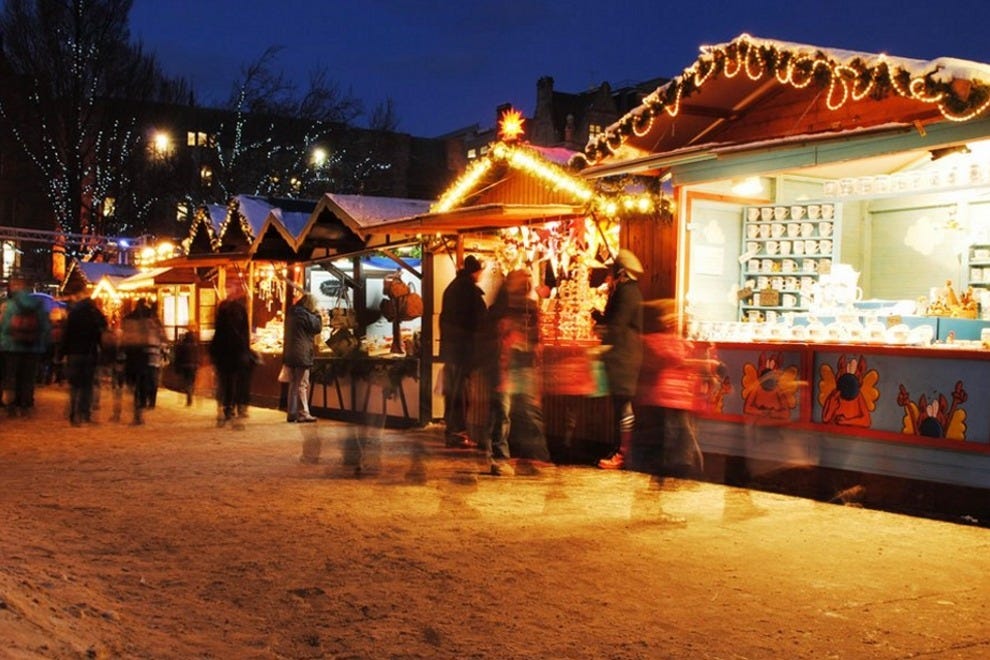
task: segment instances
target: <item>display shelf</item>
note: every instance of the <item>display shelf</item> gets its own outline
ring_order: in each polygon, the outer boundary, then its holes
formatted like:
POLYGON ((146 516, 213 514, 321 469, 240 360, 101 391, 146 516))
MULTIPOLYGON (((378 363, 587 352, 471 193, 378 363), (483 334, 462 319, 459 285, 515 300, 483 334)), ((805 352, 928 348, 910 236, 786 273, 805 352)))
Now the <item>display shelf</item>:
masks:
POLYGON ((820 274, 829 272, 839 255, 840 205, 832 203, 803 203, 788 205, 771 205, 744 207, 743 211, 739 285, 740 290, 739 317, 745 319, 763 322, 777 313, 807 311, 811 293, 817 282, 820 274))
POLYGON ((968 246, 966 252, 966 267, 964 271, 967 277, 967 286, 979 288, 986 288, 990 287, 990 244, 975 244, 968 246))

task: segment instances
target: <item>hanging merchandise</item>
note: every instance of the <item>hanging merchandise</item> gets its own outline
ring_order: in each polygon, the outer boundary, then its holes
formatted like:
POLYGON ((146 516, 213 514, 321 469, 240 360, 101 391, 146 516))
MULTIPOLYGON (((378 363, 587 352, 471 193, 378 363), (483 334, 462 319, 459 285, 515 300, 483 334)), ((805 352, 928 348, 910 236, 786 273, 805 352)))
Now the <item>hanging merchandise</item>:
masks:
POLYGON ((345 282, 341 281, 334 307, 330 309, 329 318, 330 316, 329 324, 332 329, 353 329, 358 327, 356 312, 350 300, 347 286, 345 282))

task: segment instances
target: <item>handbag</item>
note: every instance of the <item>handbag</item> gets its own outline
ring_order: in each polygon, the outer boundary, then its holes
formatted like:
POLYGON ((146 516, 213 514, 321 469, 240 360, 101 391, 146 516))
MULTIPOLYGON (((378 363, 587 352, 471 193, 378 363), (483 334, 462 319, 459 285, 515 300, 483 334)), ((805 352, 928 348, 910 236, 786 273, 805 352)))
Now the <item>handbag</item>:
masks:
POLYGON ((410 293, 410 287, 401 279, 401 274, 397 272, 385 276, 383 283, 383 294, 393 299, 398 299, 410 293))
POLYGON ((361 343, 349 328, 339 328, 333 330, 326 342, 327 346, 336 357, 346 357, 358 349, 361 343))
POLYGON ((338 295, 334 306, 329 311, 329 326, 333 329, 353 329, 358 327, 356 312, 353 307, 350 300, 346 284, 342 282, 338 291, 338 295))
POLYGON ((409 291, 406 295, 402 296, 398 299, 400 321, 409 321, 421 317, 424 311, 424 303, 421 295, 407 287, 409 291))

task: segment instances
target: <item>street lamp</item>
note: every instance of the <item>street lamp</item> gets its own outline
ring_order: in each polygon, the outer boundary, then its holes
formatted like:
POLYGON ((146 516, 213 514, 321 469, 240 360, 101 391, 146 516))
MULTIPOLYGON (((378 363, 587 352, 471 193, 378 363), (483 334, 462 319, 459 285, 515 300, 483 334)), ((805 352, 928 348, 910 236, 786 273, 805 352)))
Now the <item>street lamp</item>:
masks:
POLYGON ((320 147, 315 147, 312 153, 312 162, 315 168, 320 168, 325 165, 328 158, 328 153, 324 148, 320 147))
POLYGON ((154 157, 161 159, 165 158, 171 153, 171 137, 167 132, 159 131, 154 134, 151 145, 152 153, 154 157))

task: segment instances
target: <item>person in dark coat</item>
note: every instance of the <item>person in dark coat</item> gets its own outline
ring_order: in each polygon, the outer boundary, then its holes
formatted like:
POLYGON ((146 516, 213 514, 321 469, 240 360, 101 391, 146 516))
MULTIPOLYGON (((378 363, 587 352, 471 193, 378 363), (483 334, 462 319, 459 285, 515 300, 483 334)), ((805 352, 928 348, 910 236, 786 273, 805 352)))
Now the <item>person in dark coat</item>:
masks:
POLYGON ((288 387, 287 410, 287 421, 300 423, 315 422, 316 418, 309 413, 309 374, 314 362, 315 352, 315 338, 322 332, 322 319, 318 311, 313 295, 306 293, 292 307, 286 320, 283 356, 283 363, 290 371, 288 387))
POLYGON ((138 301, 136 308, 122 318, 122 347, 124 352, 126 380, 133 393, 133 425, 144 424, 143 411, 154 406, 155 395, 157 388, 157 365, 160 365, 159 357, 162 343, 164 339, 164 330, 154 310, 144 298, 138 301))
POLYGON ((603 358, 614 415, 613 445, 608 455, 597 463, 601 469, 622 469, 631 444, 635 421, 632 400, 636 393, 643 356, 642 335, 643 322, 642 297, 637 280, 643 273, 643 267, 634 253, 627 249, 620 249, 612 268, 612 289, 604 314, 605 329, 602 344, 608 347, 603 358))
POLYGON ((250 381, 254 363, 254 355, 250 346, 251 336, 245 299, 246 295, 244 285, 238 277, 227 278, 226 297, 217 308, 214 334, 209 346, 209 354, 217 375, 218 427, 231 422, 234 428, 243 428, 243 419, 247 417, 250 394, 250 381))
POLYGON ((464 264, 444 291, 439 321, 440 329, 440 358, 443 362, 443 390, 445 406, 444 412, 446 443, 448 447, 472 448, 478 446, 467 434, 467 386, 471 375, 477 365, 478 338, 488 312, 483 292, 477 284, 483 268, 481 263, 473 254, 464 259, 464 264))
POLYGON ((80 298, 71 305, 65 322, 61 352, 66 358, 66 366, 70 392, 69 420, 73 427, 92 420, 93 396, 103 334, 107 328, 107 320, 105 316, 88 295, 80 294, 80 298))

